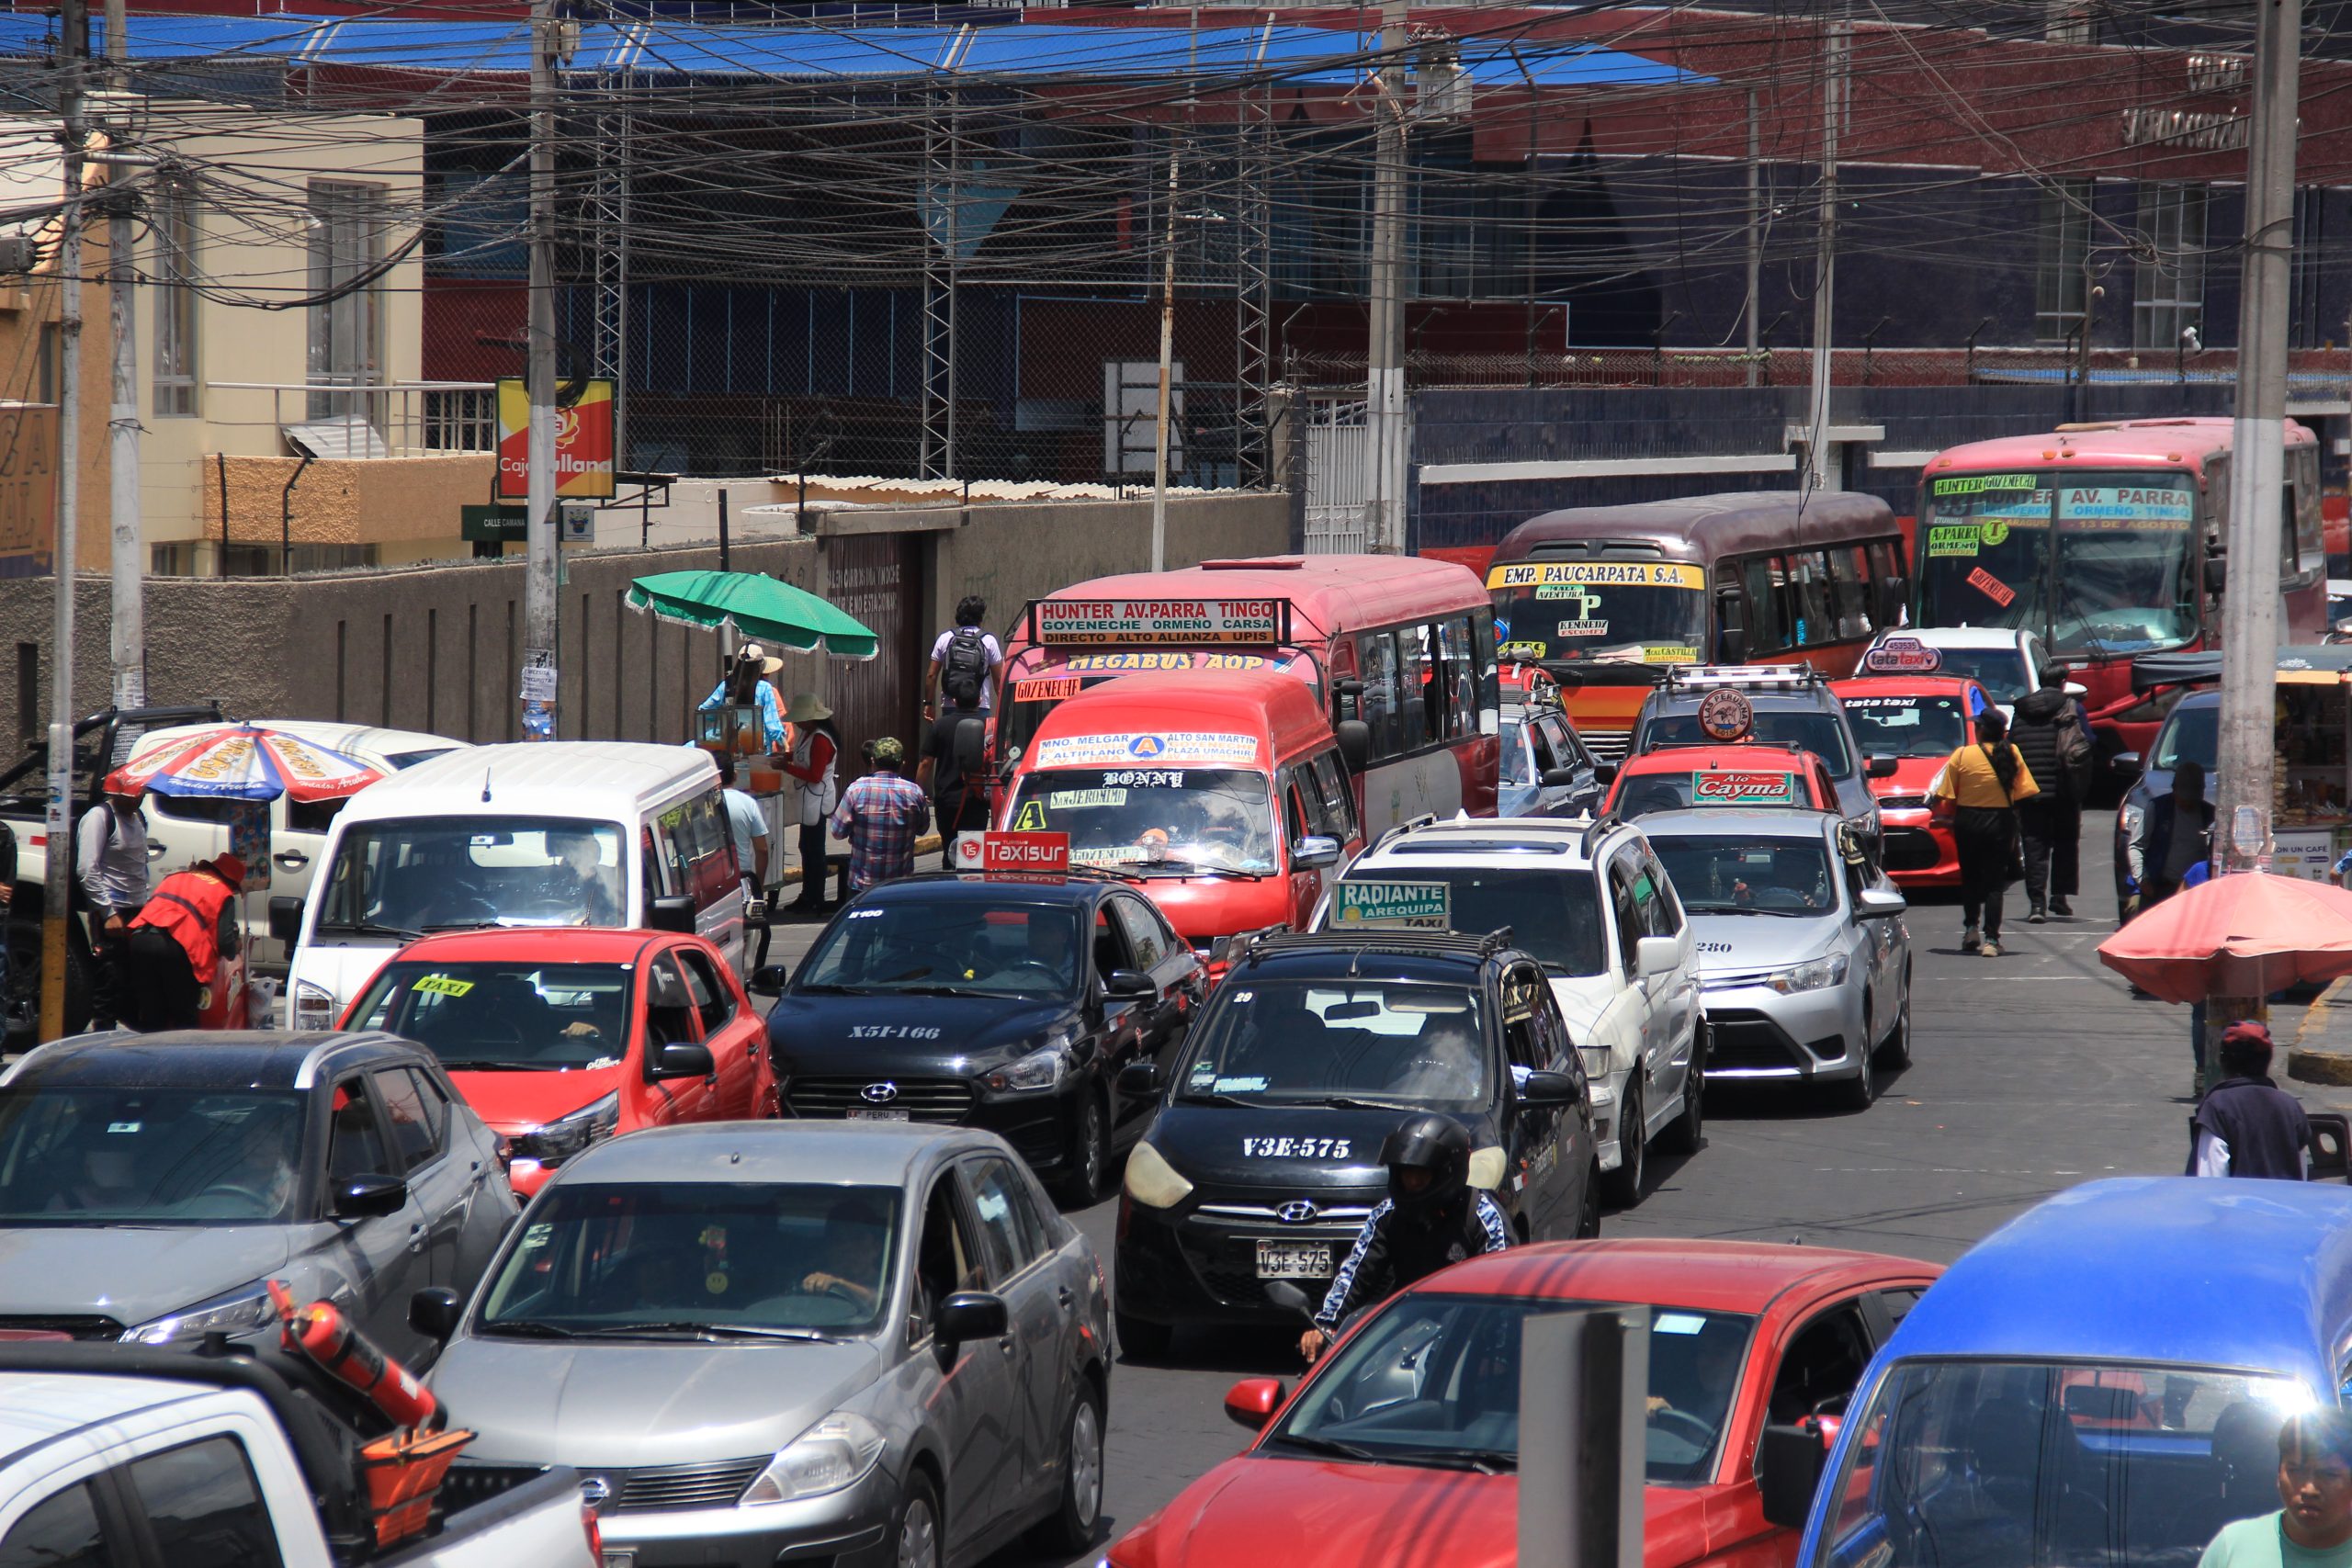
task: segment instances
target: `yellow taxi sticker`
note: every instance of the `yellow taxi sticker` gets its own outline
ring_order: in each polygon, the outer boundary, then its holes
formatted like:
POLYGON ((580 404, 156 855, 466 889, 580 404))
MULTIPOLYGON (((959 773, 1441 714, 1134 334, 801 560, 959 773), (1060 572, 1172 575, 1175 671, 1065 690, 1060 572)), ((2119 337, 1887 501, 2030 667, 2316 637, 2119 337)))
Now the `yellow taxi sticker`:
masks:
POLYGON ((474 982, 444 976, 429 976, 417 981, 412 988, 415 992, 447 996, 457 998, 468 995, 474 987, 474 982))

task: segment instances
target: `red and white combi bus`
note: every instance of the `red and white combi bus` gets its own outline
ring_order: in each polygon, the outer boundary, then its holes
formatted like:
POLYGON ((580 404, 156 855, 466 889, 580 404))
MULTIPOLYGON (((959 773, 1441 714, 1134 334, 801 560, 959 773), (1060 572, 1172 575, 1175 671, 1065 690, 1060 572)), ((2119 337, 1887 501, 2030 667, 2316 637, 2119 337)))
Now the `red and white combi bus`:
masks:
MULTIPOLYGON (((2031 629, 2088 694, 2084 700, 2103 757, 2145 750, 2164 715, 2165 694, 2134 694, 2130 662, 2139 653, 2220 645, 2222 550, 2227 530, 2233 424, 2227 418, 2184 418, 2064 425, 2050 433, 1971 443, 1939 454, 1924 468, 1917 505, 1913 623, 1923 627, 1968 626, 2031 629)), ((2275 575, 2282 596, 2282 634, 2290 642, 2317 642, 2325 628, 2326 590, 2317 443, 2310 429, 2289 420, 2286 434, 2281 559, 2258 568, 2275 575)))
POLYGON ((1496 648, 1488 596, 1476 573, 1457 564, 1428 558, 1363 555, 1319 555, 1206 561, 1177 571, 1113 576, 1074 584, 1027 605, 1007 643, 1005 688, 991 738, 992 775, 1000 777, 1023 759, 1046 715, 1062 699, 1124 674, 1173 671, 1282 671, 1311 685, 1329 718, 1348 763, 1359 818, 1367 839, 1419 814, 1492 816, 1496 808, 1499 714, 1496 648))

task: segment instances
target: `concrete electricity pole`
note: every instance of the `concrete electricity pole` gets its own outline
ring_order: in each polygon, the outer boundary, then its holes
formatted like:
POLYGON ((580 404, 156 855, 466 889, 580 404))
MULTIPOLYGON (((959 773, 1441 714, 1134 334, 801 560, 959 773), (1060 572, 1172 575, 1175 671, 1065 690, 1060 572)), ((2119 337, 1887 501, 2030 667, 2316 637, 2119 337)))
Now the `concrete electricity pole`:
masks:
POLYGON ((1383 0, 1380 47, 1382 54, 1374 111, 1378 116, 1369 269, 1370 325, 1367 391, 1367 547, 1377 553, 1402 553, 1405 547, 1405 390, 1403 310, 1403 241, 1407 150, 1407 0, 1383 0))
POLYGON ((531 740, 555 739, 558 615, 557 408, 554 291, 556 23, 551 0, 532 0, 532 26, 526 359, 527 424, 526 561, 525 608, 522 735, 531 740))
MULTIPOLYGON (((112 701, 119 708, 145 706, 143 604, 144 548, 140 481, 140 423, 136 387, 133 224, 128 198, 130 169, 118 137, 108 136, 107 286, 111 361, 109 412, 109 468, 112 701)), ((105 0, 105 46, 109 86, 119 92, 128 88, 126 0, 105 0)))
POLYGON ((1834 378, 1834 302, 1838 165, 1845 90, 1849 32, 1846 22, 1828 23, 1824 41, 1822 104, 1822 163, 1817 210, 1816 279, 1813 304, 1812 380, 1808 412, 1807 491, 1818 491, 1835 488, 1827 458, 1831 390, 1834 378))
POLYGON ((57 268, 60 280, 58 469, 52 554, 55 601, 44 823, 46 840, 40 1002, 38 1038, 47 1042, 65 1033, 73 829, 74 594, 78 520, 84 142, 84 78, 89 57, 89 22, 86 0, 62 0, 61 19, 65 62, 61 84, 62 123, 62 215, 57 268))

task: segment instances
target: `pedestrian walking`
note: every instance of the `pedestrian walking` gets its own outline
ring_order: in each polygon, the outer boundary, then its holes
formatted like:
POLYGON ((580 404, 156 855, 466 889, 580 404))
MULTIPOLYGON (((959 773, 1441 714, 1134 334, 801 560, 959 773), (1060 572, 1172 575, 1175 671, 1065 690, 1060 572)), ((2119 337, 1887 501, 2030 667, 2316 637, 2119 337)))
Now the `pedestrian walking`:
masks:
POLYGON ((2043 923, 2050 915, 2072 918, 2071 897, 2079 892, 2079 843, 2083 807, 2092 781, 2093 748, 2081 722, 2075 702, 2066 691, 2063 672, 2053 669, 2040 688, 2016 703, 2009 737, 2041 791, 2018 802, 2017 809, 2030 923, 2043 923))
POLYGON ((730 835, 739 871, 752 897, 763 897, 770 855, 768 827, 764 814, 755 798, 737 787, 738 767, 733 755, 722 753, 716 757, 730 835))
POLYGON ((761 644, 744 644, 714 691, 698 705, 698 712, 724 706, 755 706, 759 714, 761 748, 771 754, 784 750, 786 716, 780 710, 776 692, 770 679, 783 669, 782 659, 768 655, 761 644))
POLYGON ((826 907, 826 823, 839 801, 837 769, 840 742, 831 722, 833 712, 812 693, 804 692, 795 694, 784 717, 794 728, 794 745, 782 771, 798 783, 798 849, 801 869, 800 892, 790 908, 802 914, 820 913, 826 907))
POLYGON ((225 852, 164 878, 130 922, 125 951, 124 1022, 142 1032, 198 1028, 206 990, 218 981, 221 958, 236 958, 242 950, 242 930, 236 908, 246 869, 239 856, 225 852))
POLYGON ((2174 772, 2171 790, 2150 806, 2126 846, 2129 893, 2125 907, 2126 919, 2178 892, 2189 868, 2209 856, 2214 808, 2205 797, 2206 770, 2195 761, 2183 761, 2174 772))
POLYGON ((84 815, 77 825, 75 842, 75 887, 86 921, 93 963, 91 983, 94 1030, 113 1029, 124 1016, 124 958, 130 921, 149 900, 150 878, 147 828, 140 807, 144 792, 119 769, 106 776, 101 803, 84 815))
POLYGON ((978 595, 967 595, 960 601, 956 611, 956 626, 936 637, 925 678, 923 717, 934 718, 939 698, 944 695, 950 704, 981 713, 990 712, 1002 666, 1002 650, 997 639, 984 629, 987 604, 978 595))
POLYGON ((2267 1028, 2258 1022, 2241 1021, 2225 1031, 2220 1048, 2220 1081, 2206 1092, 2190 1116, 2191 1147, 2186 1175, 2204 1177, 2239 1177, 2300 1180, 2307 1179, 2312 1136, 2307 1116, 2296 1098, 2277 1087, 2268 1075, 2275 1049, 2267 1028))
POLYGON ((920 786, 900 775, 906 756, 902 742, 887 736, 873 742, 867 753, 875 770, 845 788, 830 824, 833 837, 848 840, 851 846, 849 878, 853 893, 912 872, 916 843, 930 823, 930 805, 920 786))
POLYGON ((2037 782, 2016 747, 2007 740, 2007 723, 1997 710, 1988 709, 1975 719, 1976 744, 1956 749, 1939 773, 1930 791, 1931 797, 1951 803, 1962 881, 1964 927, 1962 948, 1987 957, 1999 956, 2003 898, 2007 885, 2017 877, 2019 850, 2015 805, 2040 793, 2037 782))
POLYGON ((986 829, 988 798, 978 781, 967 781, 958 756, 958 747, 967 726, 985 727, 987 717, 979 712, 951 703, 933 723, 917 772, 917 782, 932 800, 942 840, 943 867, 952 868, 955 840, 959 832, 986 829))
MULTIPOLYGON (((2297 1568, 2352 1568, 2352 1419, 2340 1408, 2324 1405, 2287 1416, 2278 1428, 2276 1493, 2286 1506, 2280 1510, 2233 1521, 2222 1528, 2206 1550, 2198 1568, 2282 1568, 2290 1562, 2297 1568)), ((2214 1449, 2221 1450, 2219 1422, 2214 1449)))

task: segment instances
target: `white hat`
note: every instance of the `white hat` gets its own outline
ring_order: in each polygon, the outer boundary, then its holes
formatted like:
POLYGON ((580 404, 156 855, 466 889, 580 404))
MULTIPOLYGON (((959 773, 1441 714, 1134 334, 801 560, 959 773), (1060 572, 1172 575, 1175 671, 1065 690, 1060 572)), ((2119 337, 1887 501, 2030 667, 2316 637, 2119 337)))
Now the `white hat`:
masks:
POLYGON ((774 675, 784 668, 782 659, 767 655, 763 646, 756 643, 743 645, 739 651, 738 660, 758 662, 763 675, 774 675))

